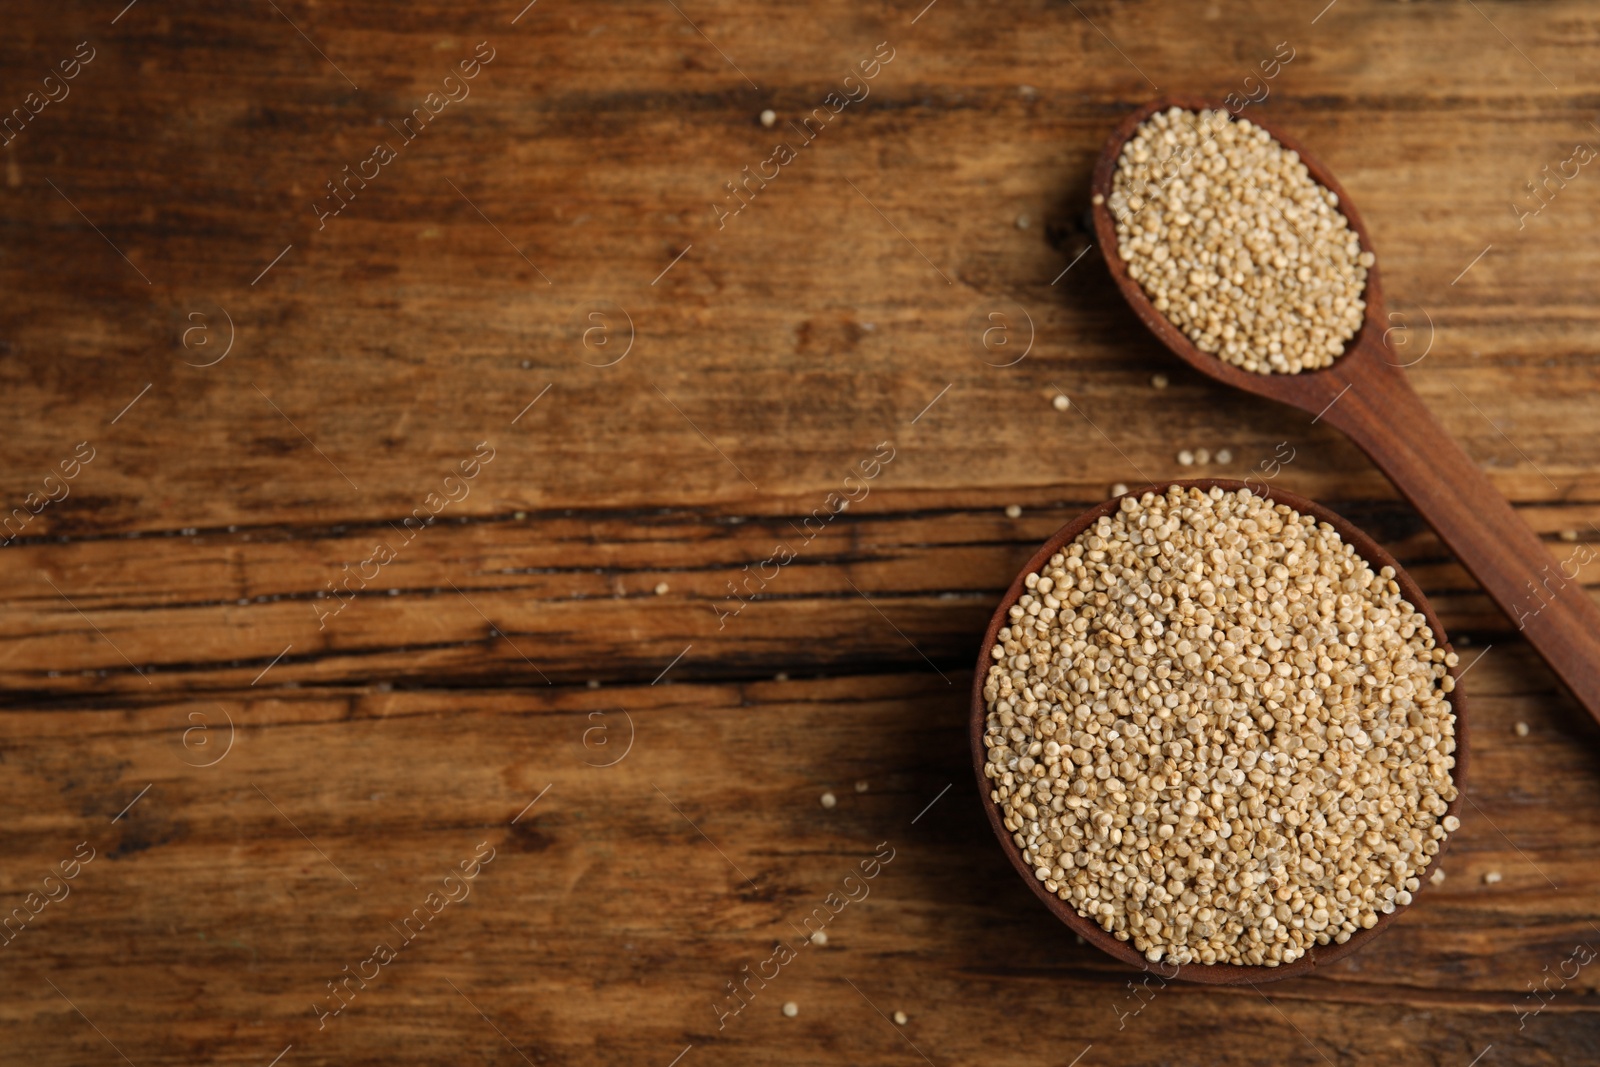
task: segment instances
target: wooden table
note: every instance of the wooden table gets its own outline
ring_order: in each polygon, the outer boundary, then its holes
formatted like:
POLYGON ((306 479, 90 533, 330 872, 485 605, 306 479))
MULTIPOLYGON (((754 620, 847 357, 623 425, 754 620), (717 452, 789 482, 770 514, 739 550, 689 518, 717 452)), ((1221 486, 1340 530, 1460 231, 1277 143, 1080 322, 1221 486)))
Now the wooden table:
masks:
POLYGON ((1596 307, 1600 181, 1591 170, 1526 191, 1599 135, 1588 76, 1600 54, 1600 12, 1579 3, 928 4, 649 2, 172 4, 114 0, 14 12, 0 46, 5 132, 1 255, 4 508, 0 739, 4 907, 23 908, 0 955, 0 1059, 25 1064, 1081 1064, 1579 1064, 1600 1048, 1600 969, 1566 962, 1600 939, 1600 738, 1528 647, 1366 459, 1325 425, 1206 383, 1165 355, 1118 301, 1082 223, 1089 164, 1118 115, 1155 92, 1261 93, 1261 61, 1292 51, 1253 108, 1300 134, 1342 178, 1371 226, 1419 392, 1546 540, 1554 559, 1600 537, 1596 307), (984 620, 1032 547, 1115 483, 1245 473, 1293 449, 1275 484, 1320 499, 1367 528, 1412 570, 1468 658, 1475 781, 1439 887, 1371 948, 1308 979, 1236 990, 1152 983, 1073 940, 1015 879, 985 824, 966 751, 967 690, 984 620), (869 895, 828 913, 826 946, 801 944, 796 929, 876 853, 869 895), (727 983, 778 969, 730 1016, 727 983))

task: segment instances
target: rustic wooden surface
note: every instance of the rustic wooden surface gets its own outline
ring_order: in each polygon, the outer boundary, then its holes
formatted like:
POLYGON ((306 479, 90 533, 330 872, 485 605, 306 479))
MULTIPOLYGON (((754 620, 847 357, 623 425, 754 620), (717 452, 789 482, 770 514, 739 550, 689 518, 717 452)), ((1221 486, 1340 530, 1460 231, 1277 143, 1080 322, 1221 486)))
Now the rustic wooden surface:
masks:
POLYGON ((1296 50, 1257 108, 1313 146, 1359 203, 1420 362, 1406 372, 1426 403, 1561 558, 1600 539, 1596 308, 1600 182, 1586 167, 1520 227, 1512 199, 1599 134, 1588 75, 1600 53, 1600 13, 1578 2, 1149 4, 732 5, 711 0, 507 5, 111 2, 13 11, 0 44, 0 108, 18 107, 85 40, 95 58, 0 151, 0 398, 3 507, 39 509, 45 478, 87 441, 95 458, 0 551, 0 795, 6 814, 0 894, 15 909, 84 841, 96 856, 0 950, 0 1038, 5 1061, 32 1064, 778 1064, 1588 1064, 1600 1045, 1600 965, 1572 971, 1575 945, 1600 945, 1600 734, 1382 476, 1326 424, 1210 384, 1164 353, 1119 300, 1082 227, 1089 166, 1116 118, 1157 91, 1226 95, 1284 40, 1296 50), (1275 483, 1331 504, 1407 564, 1458 642, 1470 637, 1474 786, 1440 886, 1372 947, 1312 978, 1255 988, 1129 987, 1133 972, 1077 943, 1017 883, 984 822, 965 754, 966 683, 992 603, 1040 540, 1119 481, 1245 473, 1293 447, 1275 483), (484 40, 495 58, 324 230, 310 204, 484 40), (723 230, 710 206, 882 41, 894 60, 723 230), (321 1029, 313 1006, 483 841, 496 851, 471 888, 321 1029), (720 1030, 714 1006, 745 964, 754 969, 882 843, 896 851, 869 888, 720 1030), (886 440, 895 459, 735 618, 725 593, 886 440), (355 568, 485 440, 495 459, 334 618, 317 594, 355 568), (1179 467, 1179 449, 1230 449, 1232 463, 1179 467))

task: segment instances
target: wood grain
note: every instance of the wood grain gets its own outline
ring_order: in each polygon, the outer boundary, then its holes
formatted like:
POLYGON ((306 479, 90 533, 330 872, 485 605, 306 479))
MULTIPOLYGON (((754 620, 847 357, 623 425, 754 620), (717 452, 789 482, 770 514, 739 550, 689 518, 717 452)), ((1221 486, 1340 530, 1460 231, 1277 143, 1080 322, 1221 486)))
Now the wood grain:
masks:
POLYGON ((0 799, 7 813, 0 897, 16 909, 85 841, 96 856, 0 950, 0 1021, 8 1061, 32 1064, 574 1064, 1227 1063, 1585 1064, 1600 1041, 1599 971, 1587 966, 1532 1016, 1530 991, 1599 933, 1600 732, 1377 468, 1327 422, 1220 387, 1172 359, 1119 298, 1083 223, 1093 159, 1117 120, 1160 91, 1224 96, 1286 39, 1297 51, 1256 109, 1301 136, 1346 185, 1381 252, 1387 300, 1430 354, 1404 374, 1429 410, 1558 559, 1600 535, 1600 442, 1595 427, 1600 188, 1588 167, 1520 227, 1511 202, 1592 130, 1597 13, 1583 4, 975 4, 737 6, 717 0, 463 5, 71 3, 14 13, 0 39, 0 118, 85 40, 96 56, 0 150, 0 515, 27 514, 0 553, 0 799), (1075 939, 1033 899, 997 849, 967 777, 966 692, 984 623, 1020 564, 1061 524, 1121 483, 1247 475, 1282 444, 1296 455, 1272 484, 1320 500, 1370 532, 1418 581, 1461 651, 1473 717, 1472 790, 1438 885, 1374 944, 1314 976, 1251 990, 1168 985, 1137 1013, 1134 972, 1075 939), (451 904, 321 1031, 313 1006, 483 841, 497 850, 461 904, 451 904), (896 851, 870 887, 720 1030, 714 1005, 745 966, 755 968, 883 842, 896 851), (321 230, 311 205, 486 40, 495 58, 321 230), (713 206, 883 41, 895 58, 720 230, 713 206), (886 440, 896 457, 736 618, 727 593, 886 440), (324 628, 327 594, 483 443, 495 458, 324 628), (42 495, 82 441, 95 451, 54 503, 42 495), (1233 455, 1201 470, 1175 458, 1200 446, 1233 455))

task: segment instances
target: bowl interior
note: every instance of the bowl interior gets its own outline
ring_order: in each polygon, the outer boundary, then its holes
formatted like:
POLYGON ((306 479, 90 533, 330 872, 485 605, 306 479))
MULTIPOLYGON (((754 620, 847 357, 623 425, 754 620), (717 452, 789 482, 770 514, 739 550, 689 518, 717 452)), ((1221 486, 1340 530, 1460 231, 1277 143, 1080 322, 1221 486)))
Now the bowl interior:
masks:
MULTIPOLYGON (((986 751, 983 741, 988 712, 982 688, 991 661, 990 650, 1008 619, 1007 611, 1025 592, 1024 580, 1094 523, 1120 506, 1121 496, 1085 511, 1054 534, 1020 571, 1001 600, 984 635, 973 685, 970 727, 973 758, 980 798, 1000 845, 1018 873, 1052 913, 1085 940, 1118 959, 1143 970, 1151 969, 1148 960, 1128 941, 1121 941, 1046 889, 1026 863, 1002 820, 999 806, 990 799, 991 781, 985 777, 986 751)), ((1302 975, 1352 953, 1378 935, 1409 908, 1430 884, 1425 877, 1409 905, 1398 906, 1391 914, 1381 915, 1373 927, 1355 932, 1345 943, 1310 947, 1301 958, 1279 966, 1192 963, 1176 966, 1176 974, 1162 976, 1212 984, 1238 984, 1280 980, 1302 975)), ((1272 488, 1263 494, 1253 484, 1250 491, 1331 525, 1373 568, 1393 567, 1402 596, 1424 615, 1438 645, 1450 651, 1447 637, 1435 613, 1409 575, 1368 535, 1325 507, 1295 494, 1272 488)), ((1466 746, 1465 697, 1458 685, 1450 695, 1456 747, 1452 774, 1458 796, 1448 804, 1446 814, 1457 816, 1465 795, 1466 746)), ((1168 487, 1234 490, 1246 488, 1246 483, 1232 480, 1196 479, 1161 483, 1132 490, 1127 496, 1139 497, 1146 492, 1164 493, 1168 487)), ((1447 834, 1432 862, 1439 863, 1449 843, 1447 834)), ((1449 675, 1457 678, 1458 669, 1450 668, 1449 675)))

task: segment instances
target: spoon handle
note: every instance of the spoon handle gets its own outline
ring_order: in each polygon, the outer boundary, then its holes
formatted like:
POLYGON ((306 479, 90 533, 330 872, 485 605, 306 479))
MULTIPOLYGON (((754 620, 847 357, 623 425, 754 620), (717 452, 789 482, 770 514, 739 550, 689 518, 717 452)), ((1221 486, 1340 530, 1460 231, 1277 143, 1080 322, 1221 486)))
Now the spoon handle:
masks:
POLYGON ((1583 564, 1595 558, 1597 551, 1587 544, 1573 544, 1557 558, 1518 515, 1471 458, 1441 428, 1399 370, 1387 362, 1388 350, 1378 349, 1350 362, 1348 389, 1326 413, 1326 419, 1349 435, 1398 487, 1596 721, 1600 723, 1600 610, 1577 579, 1583 564))

